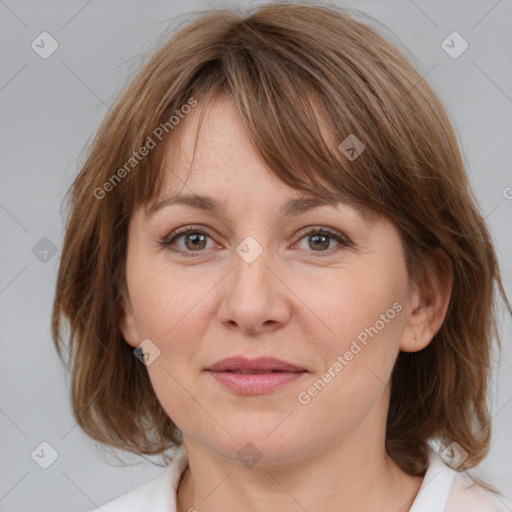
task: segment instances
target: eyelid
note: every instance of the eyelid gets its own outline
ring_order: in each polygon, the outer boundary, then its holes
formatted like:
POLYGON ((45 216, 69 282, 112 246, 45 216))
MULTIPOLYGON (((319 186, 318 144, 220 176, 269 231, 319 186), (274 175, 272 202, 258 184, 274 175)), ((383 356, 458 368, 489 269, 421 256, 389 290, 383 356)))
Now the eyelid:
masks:
POLYGON ((319 251, 309 250, 308 252, 315 254, 316 252, 316 257, 328 257, 338 252, 343 249, 353 248, 353 243, 348 237, 338 230, 322 225, 312 225, 314 226, 309 226, 299 231, 296 235, 297 241, 293 243, 292 247, 295 247, 305 237, 313 235, 328 235, 329 237, 337 242, 338 246, 324 251, 319 251))
MULTIPOLYGON (((352 248, 353 244, 349 237, 336 229, 323 225, 309 225, 298 231, 294 236, 296 240, 292 245, 293 248, 304 238, 309 235, 319 234, 329 236, 338 242, 338 249, 333 248, 323 251, 308 251, 316 254, 320 257, 331 255, 332 251, 337 252, 340 248, 352 248)), ((206 250, 194 251, 184 251, 180 249, 175 250, 169 249, 170 245, 179 238, 190 233, 196 233, 203 234, 213 240, 214 238, 209 231, 209 229, 199 225, 185 225, 174 230, 159 240, 158 245, 163 248, 171 250, 177 253, 186 254, 191 256, 197 251, 197 257, 201 256, 207 252, 206 250)))
POLYGON ((311 225, 299 230, 295 236, 300 239, 309 234, 315 233, 326 234, 330 235, 335 238, 339 238, 343 242, 348 245, 353 245, 349 237, 342 232, 334 228, 332 228, 326 225, 322 225, 311 225))
POLYGON ((178 237, 192 232, 195 233, 201 233, 206 235, 213 239, 213 238, 208 229, 198 225, 187 225, 182 227, 174 229, 168 234, 164 236, 161 240, 161 242, 168 245, 178 237))
POLYGON ((158 247, 189 257, 198 257, 203 256, 206 252, 206 250, 198 251, 185 251, 181 249, 171 249, 170 245, 178 239, 190 233, 198 233, 203 234, 213 240, 215 238, 210 234, 209 230, 201 226, 191 225, 186 225, 173 230, 162 238, 158 240, 158 247), (197 254, 193 253, 197 252, 197 254))

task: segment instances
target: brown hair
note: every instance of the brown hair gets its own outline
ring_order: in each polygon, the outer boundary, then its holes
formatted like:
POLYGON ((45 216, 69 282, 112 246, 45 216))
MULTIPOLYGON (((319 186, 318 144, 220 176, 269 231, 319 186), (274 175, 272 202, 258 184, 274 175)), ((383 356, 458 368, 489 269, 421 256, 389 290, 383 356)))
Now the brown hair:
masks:
POLYGON ((71 189, 69 212, 56 288, 52 329, 54 341, 61 358, 62 316, 69 320, 69 362, 72 366, 71 395, 74 416, 82 429, 91 437, 107 445, 140 454, 155 455, 181 443, 179 430, 158 402, 145 369, 123 338, 118 327, 120 303, 125 287, 125 259, 128 221, 135 206, 153 203, 163 184, 163 147, 171 142, 173 113, 196 101, 201 112, 217 94, 225 94, 233 101, 261 157, 276 176, 290 187, 318 196, 342 198, 351 205, 390 218, 401 233, 410 281, 415 283, 429 255, 443 253, 452 265, 438 265, 437 271, 454 282, 445 321, 428 347, 418 352, 400 352, 394 367, 385 446, 393 460, 409 474, 423 475, 427 464, 427 440, 436 438, 446 445, 456 440, 470 455, 460 469, 475 467, 488 453, 491 428, 488 398, 493 338, 499 347, 495 284, 510 313, 512 309, 505 295, 491 238, 468 182, 454 130, 442 103, 405 55, 375 29, 357 20, 354 12, 330 5, 270 3, 245 14, 234 8, 192 13, 198 15, 158 49, 129 85, 96 134, 86 160, 71 189), (351 133, 364 143, 366 149, 352 161, 338 147, 351 133), (150 140, 156 144, 144 157, 131 161, 150 140), (155 134, 156 127, 165 127, 162 143, 155 134))

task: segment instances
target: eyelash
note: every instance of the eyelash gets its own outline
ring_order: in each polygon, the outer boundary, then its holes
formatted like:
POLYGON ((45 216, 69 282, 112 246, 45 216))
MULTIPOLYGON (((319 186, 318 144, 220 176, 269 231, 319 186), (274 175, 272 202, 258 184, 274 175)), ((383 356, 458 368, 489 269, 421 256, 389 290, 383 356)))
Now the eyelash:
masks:
MULTIPOLYGON (((304 238, 313 234, 318 235, 326 235, 338 242, 341 247, 328 249, 324 251, 310 251, 313 252, 318 252, 318 257, 323 257, 330 256, 334 250, 335 253, 343 247, 345 248, 352 247, 352 245, 350 241, 340 233, 327 227, 317 227, 303 233, 294 245, 304 238)), ((190 233, 205 235, 210 238, 213 239, 209 233, 203 229, 192 226, 181 228, 175 230, 158 241, 158 245, 162 248, 169 249, 170 245, 180 238, 190 233)), ((187 257, 199 257, 203 255, 206 250, 193 251, 173 250, 174 251, 182 254, 187 257), (199 253, 196 255, 193 253, 195 252, 199 253)))

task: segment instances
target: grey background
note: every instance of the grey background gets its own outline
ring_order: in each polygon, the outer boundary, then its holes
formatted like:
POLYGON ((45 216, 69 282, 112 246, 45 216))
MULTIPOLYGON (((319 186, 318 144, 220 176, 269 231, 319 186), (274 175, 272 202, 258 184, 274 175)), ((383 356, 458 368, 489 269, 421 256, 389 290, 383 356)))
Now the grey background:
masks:
MULTIPOLYGON (((2 234, 0 276, 0 337, 3 355, 0 359, 0 422, 1 448, 0 511, 80 511, 92 509, 156 476, 161 470, 147 462, 125 468, 104 453, 77 428, 70 411, 67 378, 50 340, 50 315, 63 233, 62 200, 78 169, 84 147, 115 100, 121 87, 129 80, 162 34, 178 15, 198 9, 228 5, 210 0, 190 0, 184 5, 175 1, 30 1, 0 0, 0 166, 0 224, 2 234), (30 454, 45 440, 58 451, 58 459, 45 471, 35 463, 30 454), (30 47, 33 40, 45 30, 58 42, 58 50, 44 60, 30 47), (55 246, 56 254, 48 253, 44 263, 32 251, 44 236, 55 246)), ((512 200, 506 198, 506 187, 511 187, 512 135, 512 4, 511 0, 453 1, 367 1, 344 2, 374 17, 395 33, 397 41, 417 59, 417 64, 448 107, 462 144, 470 178, 496 242, 507 292, 512 296, 511 226, 512 200), (450 57, 440 44, 453 31, 459 32, 470 46, 457 60, 450 57)), ((479 470, 501 490, 512 494, 512 332, 510 319, 501 322, 504 349, 493 382, 494 433, 491 453, 479 470)))

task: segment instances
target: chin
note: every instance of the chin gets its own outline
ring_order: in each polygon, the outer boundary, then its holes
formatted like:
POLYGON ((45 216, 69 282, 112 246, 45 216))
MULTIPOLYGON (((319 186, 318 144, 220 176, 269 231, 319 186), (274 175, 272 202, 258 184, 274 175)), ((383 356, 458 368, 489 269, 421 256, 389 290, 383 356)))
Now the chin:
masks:
POLYGON ((231 435, 224 432, 223 439, 203 439, 204 443, 208 445, 220 455, 229 459, 238 461, 249 467, 256 466, 272 466, 295 462, 299 454, 307 449, 312 444, 297 432, 290 431, 289 424, 286 428, 282 428, 287 420, 281 424, 273 418, 266 421, 261 417, 259 425, 254 418, 244 424, 239 423, 235 425, 223 424, 231 435))

